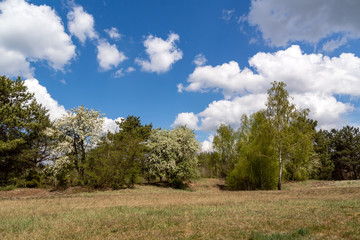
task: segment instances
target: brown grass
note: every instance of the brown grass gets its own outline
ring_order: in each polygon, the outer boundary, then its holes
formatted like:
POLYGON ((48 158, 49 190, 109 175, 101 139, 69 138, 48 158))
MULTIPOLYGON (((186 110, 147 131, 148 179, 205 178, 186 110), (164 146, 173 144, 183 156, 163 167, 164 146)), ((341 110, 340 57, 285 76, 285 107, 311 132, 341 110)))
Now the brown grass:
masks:
POLYGON ((360 181, 348 181, 336 182, 312 181, 284 184, 284 191, 222 191, 218 186, 224 182, 216 179, 202 179, 190 185, 190 189, 185 191, 146 185, 138 185, 133 189, 114 191, 80 192, 78 188, 60 192, 38 189, 18 189, 0 192, 0 239, 7 239, 360 239, 360 181))

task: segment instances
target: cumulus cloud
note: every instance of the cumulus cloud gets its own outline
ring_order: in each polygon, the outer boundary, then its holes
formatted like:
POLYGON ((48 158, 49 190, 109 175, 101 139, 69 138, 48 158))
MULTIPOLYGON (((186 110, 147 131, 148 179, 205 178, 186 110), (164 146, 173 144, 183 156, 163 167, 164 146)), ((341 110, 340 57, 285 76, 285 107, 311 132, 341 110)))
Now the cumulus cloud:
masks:
POLYGON ((103 128, 103 132, 104 134, 108 132, 114 133, 118 131, 119 131, 119 127, 117 123, 118 122, 120 122, 124 120, 124 118, 120 117, 119 117, 115 119, 111 119, 106 117, 102 118, 104 119, 103 128))
POLYGON ((265 80, 262 76, 253 73, 250 69, 246 68, 241 70, 237 62, 233 61, 228 62, 214 67, 209 65, 205 66, 200 66, 196 67, 194 71, 188 78, 189 85, 185 87, 181 85, 178 86, 178 90, 181 92, 182 90, 191 91, 199 91, 204 92, 212 90, 216 91, 221 90, 224 95, 227 99, 234 95, 238 94, 242 94, 248 91, 253 92, 257 92, 262 91, 265 80))
POLYGON ((271 45, 276 46, 285 46, 294 41, 303 41, 313 44, 317 44, 322 40, 334 35, 339 34, 345 37, 342 41, 338 41, 336 45, 332 45, 333 50, 341 45, 345 44, 348 38, 360 38, 360 15, 357 13, 360 8, 360 2, 348 0, 347 1, 327 0, 309 1, 287 0, 252 0, 248 20, 250 25, 255 26, 261 31, 263 39, 271 45))
POLYGON ((197 55, 196 55, 193 62, 195 65, 200 66, 204 65, 207 61, 206 57, 201 53, 197 55))
POLYGON ((239 127, 241 114, 250 114, 264 107, 266 99, 266 90, 270 87, 270 83, 274 81, 284 81, 287 85, 287 89, 294 98, 294 103, 301 108, 309 108, 311 112, 310 117, 319 121, 319 127, 327 129, 343 125, 345 121, 342 116, 353 111, 354 107, 349 103, 342 102, 335 97, 339 94, 354 97, 360 96, 360 58, 351 53, 344 53, 337 57, 330 57, 319 54, 304 54, 298 45, 293 45, 287 49, 271 53, 260 52, 249 59, 249 64, 254 70, 247 68, 241 70, 238 64, 233 61, 216 66, 197 66, 193 73, 188 76, 188 86, 178 85, 179 90, 194 91, 216 91, 221 90, 225 99, 211 103, 202 113, 185 113, 189 115, 194 114, 199 120, 198 128, 205 131, 213 131, 222 123, 229 124, 235 128, 239 127))
POLYGON ((95 30, 94 29, 94 20, 93 16, 84 11, 83 7, 81 6, 74 6, 72 10, 68 13, 67 17, 68 19, 68 28, 71 34, 75 36, 79 39, 81 43, 85 42, 87 38, 93 39, 97 38, 97 34, 95 30))
POLYGON ((34 93, 34 96, 37 102, 41 104, 48 110, 49 110, 49 116, 51 120, 54 120, 61 117, 62 115, 66 113, 64 106, 59 104, 56 100, 54 100, 48 92, 46 88, 40 84, 38 80, 34 78, 32 78, 24 81, 25 86, 27 87, 29 92, 34 93))
POLYGON ((210 135, 207 140, 203 141, 201 144, 201 152, 213 152, 214 148, 213 150, 213 143, 214 135, 210 135))
POLYGON ((198 116, 197 116, 193 113, 179 113, 171 127, 182 126, 186 126, 191 129, 196 130, 198 129, 198 126, 197 126, 199 119, 198 121, 198 116))
POLYGON ((30 63, 42 60, 47 62, 54 70, 62 70, 65 65, 75 56, 75 48, 69 35, 65 33, 63 24, 60 18, 52 8, 46 5, 38 6, 27 2, 23 0, 5 0, 0 3, 0 52, 1 56, 0 65, 0 73, 7 74, 13 76, 21 75, 25 77, 31 77, 33 73, 30 63))
POLYGON ((110 38, 116 40, 120 40, 122 38, 122 34, 120 34, 117 28, 113 27, 110 29, 105 29, 104 31, 108 34, 110 38))
MULTIPOLYGON (((25 86, 27 87, 29 92, 34 93, 35 98, 38 103, 42 104, 42 106, 49 110, 49 116, 52 121, 61 117, 65 114, 66 114, 66 110, 64 106, 59 104, 56 100, 51 97, 46 88, 40 84, 38 80, 34 78, 29 78, 31 79, 26 79, 24 82, 25 86)), ((120 122, 124 119, 121 117, 119 117, 115 119, 111 119, 106 117, 103 117, 104 121, 102 129, 104 134, 105 134, 109 131, 113 133, 119 130, 118 126, 116 122, 120 122)))
POLYGON ((196 115, 200 118, 200 124, 199 128, 204 131, 214 131, 221 124, 231 125, 233 128, 237 129, 240 125, 240 120, 242 115, 245 114, 249 115, 261 109, 265 108, 266 94, 252 94, 240 97, 236 97, 231 100, 225 100, 215 101, 209 104, 209 106, 203 111, 196 115))
POLYGON ((106 71, 116 67, 122 62, 127 59, 127 58, 124 53, 119 51, 116 46, 115 44, 111 44, 108 42, 104 40, 100 40, 98 45, 97 46, 98 53, 97 55, 97 59, 102 70, 106 71))
POLYGON ((183 54, 181 50, 176 46, 175 42, 179 40, 179 35, 175 34, 176 33, 171 33, 166 40, 156 37, 152 35, 149 35, 144 42, 145 50, 148 56, 149 56, 149 60, 146 60, 138 58, 134 59, 136 63, 141 66, 142 71, 151 72, 155 72, 159 74, 166 72, 170 70, 172 65, 179 60, 182 59, 183 54))
POLYGON ((319 123, 319 127, 323 129, 328 129, 335 128, 342 125, 347 121, 341 118, 341 115, 353 111, 354 107, 349 103, 344 103, 339 101, 333 96, 327 94, 321 93, 307 93, 303 94, 297 94, 293 95, 294 99, 292 102, 303 109, 307 108, 311 109, 310 116, 313 119, 317 120, 319 123))

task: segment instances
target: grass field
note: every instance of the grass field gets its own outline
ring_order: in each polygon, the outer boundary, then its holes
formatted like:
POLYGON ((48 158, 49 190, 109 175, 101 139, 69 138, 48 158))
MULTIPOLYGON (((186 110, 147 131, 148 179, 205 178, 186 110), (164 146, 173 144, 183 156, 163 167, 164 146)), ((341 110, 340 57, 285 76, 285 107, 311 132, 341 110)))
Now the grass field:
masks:
POLYGON ((284 183, 284 191, 224 191, 218 186, 224 183, 216 179, 201 179, 192 184, 188 190, 177 190, 149 185, 139 185, 132 189, 113 191, 77 192, 76 188, 61 192, 52 192, 42 189, 18 189, 0 192, 0 239, 189 239, 360 239, 360 181, 349 181, 333 182, 311 181, 295 183, 284 183))

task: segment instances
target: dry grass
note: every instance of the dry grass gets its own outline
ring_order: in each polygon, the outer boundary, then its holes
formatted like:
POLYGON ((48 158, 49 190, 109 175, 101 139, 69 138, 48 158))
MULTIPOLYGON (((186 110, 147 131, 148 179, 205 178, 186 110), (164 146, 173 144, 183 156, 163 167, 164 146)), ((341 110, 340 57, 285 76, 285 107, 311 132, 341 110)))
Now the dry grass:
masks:
POLYGON ((283 191, 222 191, 218 186, 224 182, 214 179, 202 179, 192 184, 187 191, 138 184, 137 188, 116 191, 80 192, 75 189, 63 192, 52 192, 36 189, 21 189, 0 192, 0 239, 6 239, 192 239, 360 239, 360 181, 325 182, 317 181, 310 181, 299 183, 285 183, 283 191))

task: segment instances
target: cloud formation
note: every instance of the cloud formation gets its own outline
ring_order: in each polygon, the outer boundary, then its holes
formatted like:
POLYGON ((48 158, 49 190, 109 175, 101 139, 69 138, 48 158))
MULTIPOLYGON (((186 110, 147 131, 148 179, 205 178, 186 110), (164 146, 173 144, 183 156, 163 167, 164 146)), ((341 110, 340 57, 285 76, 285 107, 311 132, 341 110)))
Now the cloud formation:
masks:
POLYGON ((120 34, 117 28, 113 27, 110 29, 105 29, 104 31, 108 34, 110 38, 116 40, 120 40, 122 38, 122 34, 120 34))
POLYGON ((152 35, 149 35, 144 42, 145 50, 150 60, 146 60, 138 58, 134 59, 136 63, 141 66, 142 71, 151 72, 155 72, 159 74, 166 72, 170 70, 172 65, 179 60, 182 59, 183 54, 181 50, 177 47, 175 42, 179 40, 179 35, 175 34, 176 33, 171 33, 166 40, 161 39, 152 35))
POLYGON ((127 58, 124 53, 119 51, 116 46, 115 44, 111 44, 105 40, 100 40, 98 45, 97 46, 98 53, 97 55, 97 59, 99 63, 100 68, 105 71, 115 68, 122 62, 127 59, 127 58))
POLYGON ((186 126, 191 129, 193 130, 197 130, 198 128, 197 123, 198 125, 198 116, 197 116, 193 113, 179 113, 171 127, 182 126, 186 126))
POLYGON ((49 116, 51 120, 54 120, 61 117, 62 115, 66 113, 64 106, 59 104, 56 100, 54 100, 48 92, 46 88, 40 84, 38 80, 34 78, 32 78, 24 81, 25 86, 27 87, 29 92, 34 93, 35 98, 38 103, 42 104, 42 106, 49 110, 49 116))
POLYGON ((96 32, 94 29, 94 20, 93 16, 84 11, 83 7, 81 6, 74 6, 72 10, 69 12, 67 16, 68 20, 68 28, 71 34, 75 36, 79 39, 81 43, 85 43, 85 42, 87 38, 92 39, 94 39, 98 37, 96 32))
MULTIPOLYGON (((62 115, 66 114, 66 110, 64 106, 59 104, 55 99, 53 99, 45 87, 40 84, 38 80, 34 78, 29 78, 31 79, 26 79, 24 82, 25 86, 27 87, 29 92, 34 93, 34 96, 37 102, 39 103, 48 110, 49 110, 49 116, 52 121, 62 117, 62 115)), ((115 119, 111 119, 104 116, 103 131, 104 134, 108 132, 109 131, 113 133, 119 130, 118 126, 115 122, 120 122, 124 119, 121 117, 119 117, 115 119)))
POLYGON ((75 47, 72 42, 70 36, 64 31, 64 27, 60 18, 51 7, 44 5, 38 6, 27 2, 23 0, 5 0, 0 3, 0 52, 1 56, 0 63, 0 73, 15 76, 21 75, 26 77, 30 77, 34 74, 30 63, 43 60, 51 67, 56 70, 62 70, 65 65, 69 63, 72 58, 75 57, 75 47))
POLYGON ((250 11, 248 17, 248 21, 251 26, 255 26, 261 31, 263 39, 271 46, 286 46, 292 42, 306 42, 314 45, 327 38, 333 36, 342 36, 342 40, 338 40, 335 42, 329 42, 324 44, 324 50, 330 51, 346 43, 350 39, 360 38, 360 16, 358 12, 360 8, 360 1, 348 0, 344 1, 330 0, 304 1, 292 0, 252 0, 250 11))
POLYGON ((222 91, 225 99, 220 101, 214 101, 203 111, 199 113, 180 113, 174 123, 193 121, 197 128, 204 131, 214 131, 221 123, 229 124, 235 128, 239 127, 241 115, 253 113, 265 107, 266 95, 266 90, 271 87, 270 83, 274 81, 284 81, 287 85, 287 89, 294 98, 294 102, 298 107, 311 109, 310 117, 319 121, 319 127, 327 129, 343 125, 346 121, 341 117, 355 109, 349 102, 340 102, 335 96, 340 95, 355 97, 360 96, 360 58, 351 53, 344 53, 337 57, 330 57, 319 54, 304 54, 298 45, 293 45, 287 49, 271 53, 260 52, 249 59, 249 65, 253 70, 245 67, 242 71, 237 62, 233 61, 216 66, 198 66, 188 78, 188 86, 179 85, 179 90, 206 92, 207 91, 222 91), (187 118, 184 116, 193 116, 187 118))
POLYGON ((197 55, 196 55, 193 62, 196 66, 200 66, 204 65, 207 61, 206 57, 201 53, 197 55))

